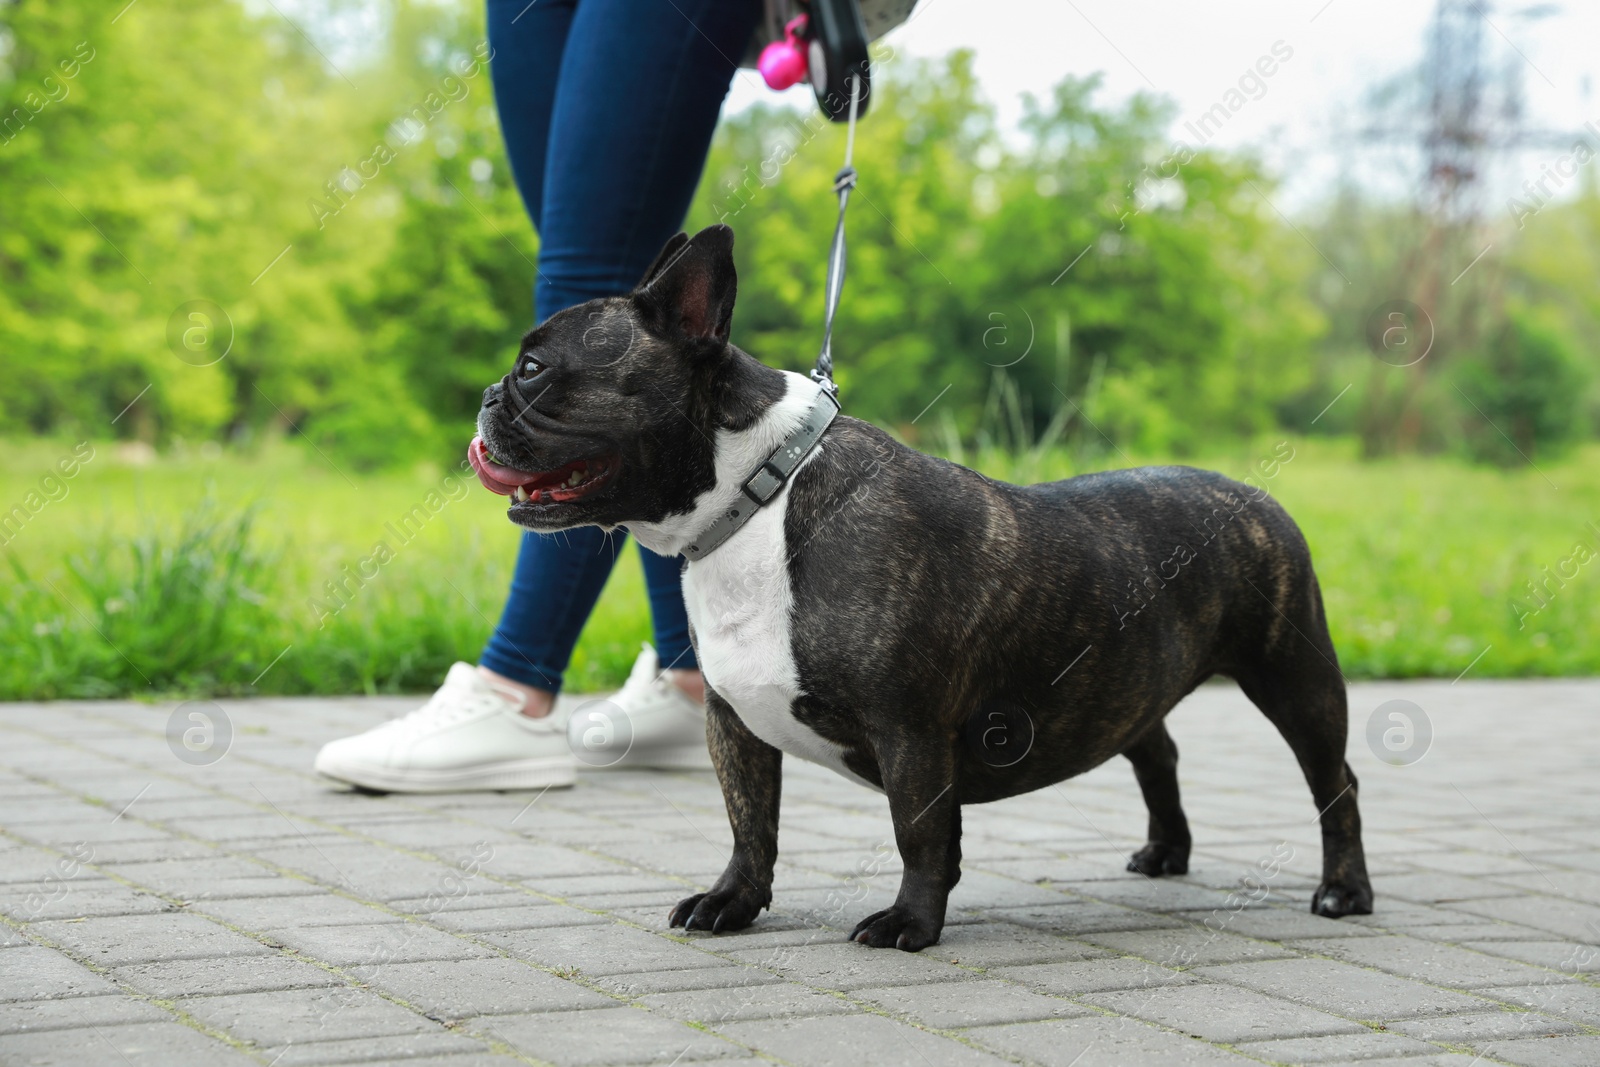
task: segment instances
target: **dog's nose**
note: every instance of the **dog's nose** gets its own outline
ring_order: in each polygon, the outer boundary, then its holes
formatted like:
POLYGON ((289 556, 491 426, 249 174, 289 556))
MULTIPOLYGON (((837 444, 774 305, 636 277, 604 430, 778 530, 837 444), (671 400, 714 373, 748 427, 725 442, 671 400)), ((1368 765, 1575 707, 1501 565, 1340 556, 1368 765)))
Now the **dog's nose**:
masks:
POLYGON ((499 404, 503 398, 503 382, 498 382, 485 389, 483 396, 482 407, 486 409, 491 408, 499 404))

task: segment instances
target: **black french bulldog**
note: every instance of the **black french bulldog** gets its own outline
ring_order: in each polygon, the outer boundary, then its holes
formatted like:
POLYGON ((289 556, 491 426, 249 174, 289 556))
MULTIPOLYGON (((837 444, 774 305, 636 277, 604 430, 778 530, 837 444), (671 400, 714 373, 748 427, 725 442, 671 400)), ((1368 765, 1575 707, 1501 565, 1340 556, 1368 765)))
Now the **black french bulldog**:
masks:
POLYGON ((870 946, 917 950, 937 942, 960 867, 960 807, 1028 792, 1080 774, 1119 754, 1129 758, 1149 809, 1149 839, 1127 866, 1149 876, 1186 873, 1191 839, 1179 797, 1176 748, 1162 720, 1183 697, 1213 675, 1231 676, 1281 733, 1300 762, 1321 817, 1324 872, 1310 909, 1327 917, 1370 913, 1373 899, 1362 849, 1355 777, 1345 760, 1347 699, 1307 546, 1295 523, 1264 491, 1191 467, 1140 468, 1020 488, 909 449, 869 423, 839 416, 791 474, 759 475, 826 399, 806 376, 770 369, 728 342, 736 285, 730 228, 717 226, 671 239, 634 293, 563 310, 524 337, 513 371, 486 391, 471 455, 485 485, 513 498, 509 518, 543 532, 589 524, 624 528, 665 555, 688 551, 684 595, 707 688, 707 734, 736 842, 730 863, 710 890, 684 899, 668 916, 671 926, 724 932, 747 927, 772 900, 783 752, 821 763, 887 793, 904 874, 894 906, 862 919, 851 937, 870 946), (699 544, 728 515, 746 520, 710 550, 699 544))

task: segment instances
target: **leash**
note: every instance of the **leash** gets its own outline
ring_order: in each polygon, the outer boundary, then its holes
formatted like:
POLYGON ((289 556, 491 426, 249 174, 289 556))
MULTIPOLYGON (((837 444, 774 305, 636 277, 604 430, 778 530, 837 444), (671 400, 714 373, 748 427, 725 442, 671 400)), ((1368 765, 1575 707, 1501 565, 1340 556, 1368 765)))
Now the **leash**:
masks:
POLYGON ((809 377, 819 386, 817 396, 801 422, 742 483, 740 495, 681 552, 689 561, 699 561, 726 541, 777 495, 803 460, 812 452, 840 410, 837 384, 833 381, 832 331, 846 275, 845 215, 850 195, 857 182, 857 173, 852 165, 856 123, 859 116, 861 76, 852 74, 845 160, 833 187, 839 198, 839 215, 829 255, 825 289, 824 333, 821 349, 809 377))
POLYGON ((829 255, 825 291, 824 335, 820 351, 810 377, 838 404, 838 388, 833 379, 833 363, 831 347, 833 326, 846 276, 847 259, 845 217, 850 194, 857 184, 858 175, 853 165, 853 147, 858 116, 861 79, 858 74, 851 74, 851 94, 844 165, 837 175, 833 188, 839 199, 839 214, 829 255))

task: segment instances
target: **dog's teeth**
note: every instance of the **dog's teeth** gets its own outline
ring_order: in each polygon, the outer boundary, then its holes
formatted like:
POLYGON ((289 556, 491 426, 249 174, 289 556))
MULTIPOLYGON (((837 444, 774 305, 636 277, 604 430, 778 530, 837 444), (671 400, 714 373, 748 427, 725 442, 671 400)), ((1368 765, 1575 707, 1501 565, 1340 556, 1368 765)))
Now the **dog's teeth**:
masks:
POLYGON ((568 480, 567 484, 569 487, 578 485, 582 479, 582 475, 580 471, 574 470, 568 480))
POLYGON ((529 495, 525 487, 521 486, 517 486, 514 490, 513 497, 518 502, 525 502, 529 499, 529 495))

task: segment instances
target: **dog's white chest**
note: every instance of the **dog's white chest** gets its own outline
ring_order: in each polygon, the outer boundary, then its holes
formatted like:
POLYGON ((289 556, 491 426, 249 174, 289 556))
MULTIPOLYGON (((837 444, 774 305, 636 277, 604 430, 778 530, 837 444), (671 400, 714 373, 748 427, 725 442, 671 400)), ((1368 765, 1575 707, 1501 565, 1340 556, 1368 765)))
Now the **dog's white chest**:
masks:
MULTIPOLYGON (((788 572, 784 522, 789 491, 786 485, 723 544, 686 567, 683 583, 685 605, 695 633, 701 669, 710 685, 729 703, 750 731, 770 745, 871 786, 844 766, 841 747, 823 738, 793 717, 793 701, 802 694, 791 639, 791 622, 794 600, 788 572)), ((741 495, 740 486, 804 419, 816 395, 816 386, 803 375, 785 371, 786 391, 751 428, 736 432, 718 430, 714 459, 717 485, 702 495, 692 512, 655 523, 635 523, 628 526, 642 544, 661 554, 676 555, 741 495)), ((827 446, 819 445, 797 468, 796 475, 827 446)))
POLYGON ((732 539, 686 570, 683 586, 686 607, 696 635, 701 668, 712 687, 727 701, 754 735, 785 752, 825 766, 858 781, 842 762, 841 748, 801 724, 792 713, 793 702, 801 693, 791 641, 792 592, 786 561, 784 521, 786 498, 763 507, 732 539))

